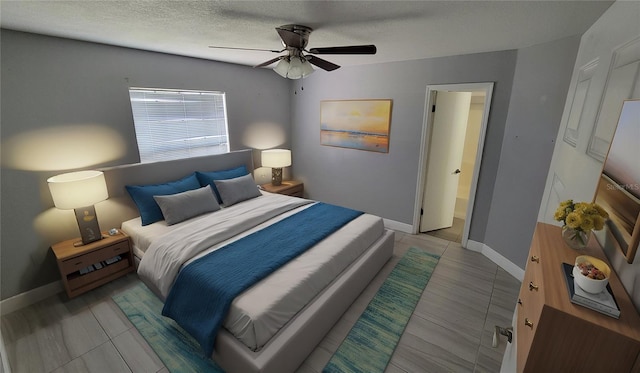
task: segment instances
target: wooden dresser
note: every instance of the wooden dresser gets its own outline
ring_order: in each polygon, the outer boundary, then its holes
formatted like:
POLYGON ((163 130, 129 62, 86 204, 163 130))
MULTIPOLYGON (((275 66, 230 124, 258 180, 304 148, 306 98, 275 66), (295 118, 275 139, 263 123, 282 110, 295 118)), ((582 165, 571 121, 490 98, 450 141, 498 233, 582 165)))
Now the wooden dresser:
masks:
POLYGON ((584 254, 600 258, 609 263, 593 235, 587 248, 580 252, 570 249, 561 238, 561 228, 538 222, 532 242, 517 306, 517 323, 514 327, 517 341, 517 372, 640 372, 640 317, 616 274, 612 273, 610 283, 612 290, 621 310, 620 319, 615 319, 570 302, 561 263, 574 263, 576 256, 584 254))

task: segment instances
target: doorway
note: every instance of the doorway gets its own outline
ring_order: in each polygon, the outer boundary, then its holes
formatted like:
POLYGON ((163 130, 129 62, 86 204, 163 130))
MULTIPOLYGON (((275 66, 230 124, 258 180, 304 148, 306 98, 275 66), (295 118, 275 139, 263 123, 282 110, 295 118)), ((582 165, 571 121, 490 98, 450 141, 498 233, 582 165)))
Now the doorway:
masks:
POLYGON ((474 83, 468 84, 434 85, 427 87, 418 177, 413 229, 414 233, 423 232, 460 243, 463 247, 467 245, 484 142, 490 107, 493 83, 474 83))

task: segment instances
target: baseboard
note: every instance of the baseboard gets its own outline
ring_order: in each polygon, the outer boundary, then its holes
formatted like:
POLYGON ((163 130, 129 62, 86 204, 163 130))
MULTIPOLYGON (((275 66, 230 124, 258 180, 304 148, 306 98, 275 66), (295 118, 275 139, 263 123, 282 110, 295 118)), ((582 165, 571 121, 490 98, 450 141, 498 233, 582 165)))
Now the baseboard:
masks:
MULTIPOLYGON (((466 248, 473 251, 479 252, 499 266, 520 281, 522 281, 524 277, 524 270, 519 267, 500 254, 483 243, 468 239, 467 242, 466 248)), ((409 234, 414 234, 412 225, 387 219, 383 219, 386 228, 409 234)))
POLYGON ((28 306, 58 293, 64 290, 61 281, 57 281, 28 291, 0 301, 0 315, 4 315, 28 306))
POLYGON ((408 224, 399 222, 392 220, 387 219, 383 219, 384 225, 386 228, 405 233, 412 234, 412 230, 413 228, 411 224, 408 224))
POLYGON ((480 242, 468 240, 467 245, 467 249, 478 252, 482 253, 486 257, 502 268, 522 283, 524 276, 524 270, 519 267, 497 252, 485 244, 480 242))

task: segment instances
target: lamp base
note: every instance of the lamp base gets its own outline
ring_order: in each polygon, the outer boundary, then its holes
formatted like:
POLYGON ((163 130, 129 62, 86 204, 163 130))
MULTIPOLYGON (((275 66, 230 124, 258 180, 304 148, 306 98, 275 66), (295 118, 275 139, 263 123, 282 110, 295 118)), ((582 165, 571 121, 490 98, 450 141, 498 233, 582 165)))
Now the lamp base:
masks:
POLYGON ((282 184, 282 168, 272 168, 272 182, 271 184, 275 186, 278 186, 282 184))
POLYGON ((82 245, 97 241, 102 239, 102 236, 97 219, 94 206, 88 206, 74 209, 74 210, 79 228, 82 241, 82 245))
MULTIPOLYGON (((90 243, 95 242, 95 241, 90 242, 86 244, 84 243, 80 240, 73 243, 74 248, 75 247, 79 247, 84 246, 90 243)), ((101 236, 101 238, 99 240, 106 238, 105 236, 101 236)), ((98 241, 97 239, 96 241, 98 241)))

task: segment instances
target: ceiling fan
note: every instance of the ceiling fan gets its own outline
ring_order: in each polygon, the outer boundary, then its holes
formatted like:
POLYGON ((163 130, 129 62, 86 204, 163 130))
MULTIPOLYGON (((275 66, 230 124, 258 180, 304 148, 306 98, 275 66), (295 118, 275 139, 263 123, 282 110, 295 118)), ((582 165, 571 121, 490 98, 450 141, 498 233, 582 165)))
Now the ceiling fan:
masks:
POLYGON ((375 45, 362 45, 316 48, 306 49, 309 41, 309 36, 314 29, 307 26, 292 24, 276 27, 276 30, 281 39, 284 48, 280 50, 226 47, 210 46, 210 48, 217 48, 243 50, 266 51, 277 53, 287 52, 287 55, 282 55, 255 66, 253 67, 265 67, 278 62, 274 69, 278 74, 286 78, 293 79, 298 79, 313 73, 314 70, 311 64, 327 71, 337 70, 340 66, 314 55, 331 54, 337 55, 360 54, 375 54, 377 50, 375 45))

